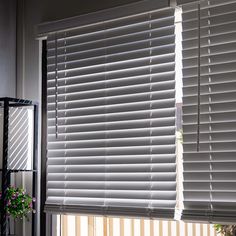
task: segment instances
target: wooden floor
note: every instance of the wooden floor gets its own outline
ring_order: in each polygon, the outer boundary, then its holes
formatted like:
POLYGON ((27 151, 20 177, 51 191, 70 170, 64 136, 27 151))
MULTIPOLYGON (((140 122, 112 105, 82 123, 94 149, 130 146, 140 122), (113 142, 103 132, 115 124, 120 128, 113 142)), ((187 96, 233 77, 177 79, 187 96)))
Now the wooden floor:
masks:
POLYGON ((215 236, 217 235, 212 225, 202 224, 196 224, 179 222, 163 221, 152 220, 136 219, 112 218, 95 217, 79 216, 58 216, 58 221, 57 236, 215 236))

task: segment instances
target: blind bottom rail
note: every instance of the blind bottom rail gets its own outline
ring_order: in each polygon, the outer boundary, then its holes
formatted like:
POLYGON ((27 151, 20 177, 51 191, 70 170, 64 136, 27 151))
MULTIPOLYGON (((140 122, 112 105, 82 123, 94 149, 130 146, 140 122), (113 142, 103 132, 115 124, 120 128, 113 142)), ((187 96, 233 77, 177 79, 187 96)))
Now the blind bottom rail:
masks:
POLYGON ((56 205, 46 204, 44 209, 46 213, 53 214, 83 214, 87 215, 108 216, 122 216, 139 217, 143 218, 164 219, 168 219, 172 218, 173 220, 175 211, 174 209, 155 209, 141 208, 119 207, 97 207, 73 205, 61 206, 56 205))
POLYGON ((235 211, 229 212, 223 211, 221 212, 217 211, 201 210, 184 210, 182 214, 182 218, 180 218, 184 221, 196 222, 196 218, 198 222, 220 223, 224 223, 231 224, 229 223, 235 224, 236 220, 236 213, 235 211))

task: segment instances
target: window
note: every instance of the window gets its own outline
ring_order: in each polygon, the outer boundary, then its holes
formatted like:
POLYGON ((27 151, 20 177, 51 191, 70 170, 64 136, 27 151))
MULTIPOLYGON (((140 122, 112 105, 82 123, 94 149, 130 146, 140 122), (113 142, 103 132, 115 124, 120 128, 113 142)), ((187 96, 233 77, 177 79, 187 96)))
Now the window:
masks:
MULTIPOLYGON (((175 26, 175 9, 167 5, 158 6, 157 1, 149 0, 127 6, 64 21, 62 25, 51 23, 41 26, 41 30, 47 32, 47 46, 48 78, 47 82, 48 126, 47 197, 45 209, 48 213, 59 214, 89 214, 119 217, 136 217, 141 223, 141 217, 168 219, 179 218, 186 220, 208 222, 234 222, 235 218, 235 111, 235 43, 236 1, 204 0, 200 2, 192 0, 178 0, 182 13, 182 46, 176 39, 176 35, 181 38, 181 19, 177 20, 179 26, 175 26), (179 146, 183 147, 183 160, 176 158, 179 146), (183 105, 179 84, 183 78, 183 105), (183 137, 183 146, 175 140, 183 137), (175 46, 182 50, 181 56, 175 46), (182 133, 180 128, 183 119, 182 133)), ((97 221, 92 216, 86 220, 97 221)), ((77 218, 71 216, 75 222, 77 218)))

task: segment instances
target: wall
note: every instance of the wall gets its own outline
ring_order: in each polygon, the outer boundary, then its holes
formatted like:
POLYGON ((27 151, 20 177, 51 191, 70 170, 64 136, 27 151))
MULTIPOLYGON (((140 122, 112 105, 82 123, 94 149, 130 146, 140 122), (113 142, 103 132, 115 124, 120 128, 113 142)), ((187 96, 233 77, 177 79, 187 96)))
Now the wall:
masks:
POLYGON ((16 88, 16 0, 5 0, 0 2, 0 97, 10 96, 14 97, 16 88))
POLYGON ((42 20, 45 21, 49 21, 61 19, 73 16, 77 16, 83 14, 100 10, 130 3, 135 2, 137 2, 137 0, 88 0, 67 0, 66 2, 62 0, 42 0, 42 20), (56 11, 52 11, 55 7, 56 5, 56 11))

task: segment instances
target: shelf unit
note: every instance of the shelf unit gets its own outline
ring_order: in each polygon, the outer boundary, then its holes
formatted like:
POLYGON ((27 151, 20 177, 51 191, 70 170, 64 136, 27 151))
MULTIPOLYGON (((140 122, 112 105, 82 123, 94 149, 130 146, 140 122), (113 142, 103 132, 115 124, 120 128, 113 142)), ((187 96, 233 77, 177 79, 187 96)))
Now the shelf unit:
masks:
MULTIPOLYGON (((11 184, 11 173, 28 172, 32 172, 32 195, 37 197, 37 190, 38 168, 37 164, 38 154, 38 104, 29 100, 18 99, 14 98, 4 97, 0 99, 0 107, 3 111, 3 116, 2 123, 3 127, 2 138, 2 167, 0 171, 2 177, 1 184, 2 197, 1 202, 3 207, 6 201, 6 193, 7 189, 11 184), (9 141, 10 109, 13 108, 30 108, 33 112, 33 127, 32 133, 33 131, 32 144, 31 169, 22 168, 11 168, 10 164, 8 163, 9 159, 9 147, 10 139, 9 141)), ((5 236, 10 236, 9 227, 9 220, 8 222, 9 217, 4 207, 2 208, 0 213, 1 219, 1 233, 0 235, 5 236)), ((36 214, 32 214, 32 236, 36 235, 36 230, 38 222, 36 214)), ((37 205, 33 207, 35 207, 37 211, 37 205)))

